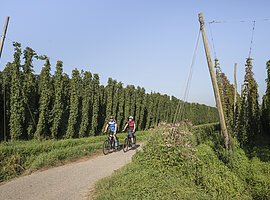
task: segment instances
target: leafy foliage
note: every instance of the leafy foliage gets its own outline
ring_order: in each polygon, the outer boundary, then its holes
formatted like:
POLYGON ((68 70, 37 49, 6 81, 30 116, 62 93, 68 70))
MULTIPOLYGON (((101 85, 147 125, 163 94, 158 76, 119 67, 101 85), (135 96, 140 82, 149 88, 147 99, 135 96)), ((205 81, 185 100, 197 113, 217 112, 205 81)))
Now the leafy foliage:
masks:
POLYGON ((80 95, 81 83, 81 79, 79 71, 76 69, 75 68, 72 72, 71 86, 70 103, 70 112, 69 116, 68 125, 66 136, 68 138, 75 138, 78 130, 79 124, 78 126, 79 114, 80 95))
POLYGON ((219 127, 215 124, 192 128, 190 133, 189 127, 182 127, 178 129, 167 129, 159 130, 152 134, 143 150, 137 153, 133 158, 133 162, 127 166, 113 174, 113 175, 98 182, 96 189, 95 199, 108 199, 120 197, 123 199, 270 199, 269 186, 270 162, 262 162, 256 158, 250 159, 246 156, 245 152, 236 144, 234 150, 217 149, 213 143, 220 143, 213 136, 211 141, 205 140, 197 144, 198 139, 195 139, 199 133, 202 135, 208 135, 208 130, 212 131, 212 135, 217 134, 219 127))
POLYGON ((41 72, 39 86, 40 97, 39 102, 39 115, 37 127, 35 134, 35 137, 39 139, 49 137, 50 135, 50 121, 51 123, 50 112, 51 108, 50 108, 52 97, 52 90, 50 69, 50 64, 49 59, 46 59, 46 62, 41 72))
POLYGON ((21 79, 22 79, 20 71, 20 67, 21 67, 20 63, 21 49, 21 45, 18 43, 14 43, 15 52, 14 55, 14 61, 12 65, 11 77, 10 98, 11 109, 10 112, 10 119, 9 123, 11 135, 11 140, 16 140, 21 138, 23 130, 24 113, 23 94, 22 96, 21 85, 21 79))
POLYGON ((248 144, 252 144, 252 140, 253 142, 256 134, 260 133, 260 116, 258 98, 259 98, 258 91, 258 87, 256 82, 253 76, 254 76, 253 72, 252 71, 252 60, 248 57, 246 64, 246 72, 241 97, 241 107, 239 119, 239 124, 240 122, 238 136, 239 140, 242 145, 248 144))
POLYGON ((92 97, 93 95, 91 90, 92 86, 92 75, 90 72, 86 72, 85 71, 83 80, 83 84, 82 99, 83 97, 82 104, 82 119, 79 132, 79 137, 84 137, 89 135, 90 123, 91 118, 90 118, 92 110, 92 97))
POLYGON ((24 59, 25 61, 23 66, 22 81, 23 87, 22 91, 24 103, 24 114, 23 135, 24 138, 33 138, 36 125, 36 121, 35 120, 37 112, 37 108, 36 106, 38 103, 38 93, 36 85, 36 79, 34 74, 33 65, 33 59, 36 55, 35 51, 29 47, 26 47, 26 48, 23 53, 24 53, 24 59))
MULTIPOLYGON (((269 81, 270 69, 269 71, 270 62, 266 62, 267 68, 267 80, 266 78, 267 86, 266 93, 263 98, 261 109, 259 103, 258 86, 256 81, 254 78, 252 59, 248 58, 246 61, 246 66, 244 79, 244 83, 242 87, 241 96, 237 93, 234 95, 235 91, 234 85, 231 84, 226 75, 222 72, 217 60, 215 60, 217 77, 220 94, 222 103, 227 126, 231 137, 237 137, 238 141, 239 141, 241 146, 245 148, 251 148, 255 145, 257 138, 259 138, 261 133, 266 133, 270 131, 268 131, 270 115, 269 114, 269 81)), ((265 134, 266 140, 268 138, 265 134)))
POLYGON ((64 93, 63 95, 64 90, 63 74, 63 69, 62 65, 63 65, 61 61, 57 61, 55 75, 53 79, 54 81, 54 101, 52 111, 52 116, 53 120, 51 129, 52 137, 53 138, 59 138, 60 132, 61 131, 62 119, 64 111, 63 105, 64 99, 64 93))
POLYGON ((270 124, 270 60, 266 62, 267 74, 266 85, 267 83, 266 89, 266 93, 263 97, 262 110, 262 123, 264 131, 269 134, 270 124))
POLYGON ((96 135, 98 131, 98 117, 99 111, 100 97, 101 97, 99 89, 99 76, 98 74, 94 74, 93 81, 93 109, 92 118, 91 135, 96 135))
POLYGON ((161 123, 172 123, 179 100, 184 106, 184 111, 177 118, 176 122, 187 120, 192 121, 194 125, 218 121, 216 108, 211 107, 194 103, 183 102, 175 97, 161 94, 156 92, 146 93, 144 88, 131 85, 124 87, 123 83, 117 81, 109 78, 106 86, 101 85, 99 75, 88 72, 80 72, 76 69, 73 70, 71 78, 63 72, 63 61, 57 61, 55 74, 51 76, 51 64, 49 58, 43 55, 37 55, 33 49, 26 47, 23 53, 24 65, 20 64, 21 54, 21 48, 19 43, 14 43, 15 50, 13 63, 8 63, 5 68, 0 77, 0 85, 2 89, 0 95, 2 97, 0 101, 1 118, 0 125, 1 129, 0 136, 0 140, 16 140, 21 139, 28 140, 33 138, 44 139, 50 139, 73 138, 100 135, 104 126, 107 122, 109 116, 113 115, 116 119, 119 128, 122 129, 129 115, 131 115, 135 118, 136 124, 138 130, 143 130, 155 127, 161 123), (45 63, 40 74, 34 74, 33 58, 45 63), (4 108, 6 121, 4 125, 4 108))

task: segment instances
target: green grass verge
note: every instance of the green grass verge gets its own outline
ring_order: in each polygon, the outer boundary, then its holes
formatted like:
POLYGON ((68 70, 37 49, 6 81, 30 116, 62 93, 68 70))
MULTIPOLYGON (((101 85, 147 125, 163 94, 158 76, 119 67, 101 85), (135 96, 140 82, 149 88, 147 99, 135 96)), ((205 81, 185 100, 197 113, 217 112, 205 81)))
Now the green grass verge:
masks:
MULTIPOLYGON (((102 136, 91 137, 78 139, 52 140, 38 141, 39 140, 23 141, 9 142, 0 144, 0 182, 13 178, 27 172, 28 173, 45 167, 56 166, 61 164, 67 161, 76 159, 84 156, 88 156, 92 154, 98 150, 102 148, 103 143, 107 136, 104 135, 102 136)), ((147 138, 148 132, 144 131, 137 131, 136 136, 138 142, 145 140, 147 138)), ((123 133, 118 135, 120 143, 122 143, 127 134, 123 133)))
MULTIPOLYGON (((221 148, 217 148, 213 142, 199 140, 199 145, 187 128, 182 130, 178 130, 179 134, 174 135, 157 132, 151 136, 146 146, 138 153, 133 158, 133 162, 119 170, 110 177, 104 179, 98 182, 96 186, 96 192, 94 196, 95 200, 118 199, 217 199, 270 199, 270 162, 263 162, 257 158, 249 159, 241 148, 235 144, 233 151, 226 151, 221 148)), ((201 134, 203 129, 199 129, 201 134)), ((194 130, 193 132, 199 133, 194 130)))

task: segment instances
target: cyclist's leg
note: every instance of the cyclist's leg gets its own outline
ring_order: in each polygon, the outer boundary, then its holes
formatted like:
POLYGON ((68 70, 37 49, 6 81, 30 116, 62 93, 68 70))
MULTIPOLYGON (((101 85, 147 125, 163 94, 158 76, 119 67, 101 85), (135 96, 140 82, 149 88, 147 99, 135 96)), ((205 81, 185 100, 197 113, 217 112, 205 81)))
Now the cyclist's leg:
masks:
POLYGON ((117 135, 118 134, 114 133, 114 139, 116 146, 116 148, 119 144, 118 137, 117 139, 117 135))
POLYGON ((114 145, 114 137, 113 132, 110 132, 109 135, 110 141, 112 148, 114 145))
POLYGON ((117 133, 114 134, 115 140, 115 141, 119 142, 118 141, 117 133))
POLYGON ((132 132, 132 144, 136 143, 135 142, 134 140, 136 139, 134 139, 135 135, 135 132, 132 132))
POLYGON ((134 142, 134 132, 132 131, 131 130, 130 134, 132 145, 134 142))
POLYGON ((133 141, 133 135, 132 131, 128 131, 128 138, 130 139, 131 143, 130 145, 132 145, 133 141))

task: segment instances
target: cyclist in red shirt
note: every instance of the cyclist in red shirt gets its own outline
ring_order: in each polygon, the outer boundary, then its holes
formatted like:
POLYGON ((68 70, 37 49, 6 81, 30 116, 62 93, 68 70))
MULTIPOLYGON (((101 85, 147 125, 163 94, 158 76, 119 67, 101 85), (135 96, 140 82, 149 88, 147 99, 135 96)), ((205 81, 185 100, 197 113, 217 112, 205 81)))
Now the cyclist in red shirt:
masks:
POLYGON ((131 139, 133 145, 134 143, 134 136, 136 128, 136 126, 134 118, 131 116, 129 116, 129 118, 123 130, 123 132, 125 131, 128 126, 128 134, 131 139))

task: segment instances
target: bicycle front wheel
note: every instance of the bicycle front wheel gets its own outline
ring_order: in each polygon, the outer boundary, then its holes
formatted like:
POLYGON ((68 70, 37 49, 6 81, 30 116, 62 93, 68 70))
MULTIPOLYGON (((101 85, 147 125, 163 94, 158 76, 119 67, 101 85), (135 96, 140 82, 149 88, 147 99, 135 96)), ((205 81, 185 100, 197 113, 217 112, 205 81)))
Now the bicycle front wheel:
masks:
POLYGON ((109 140, 105 140, 103 144, 103 151, 104 155, 107 155, 109 153, 111 146, 108 141, 109 140))

